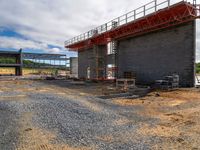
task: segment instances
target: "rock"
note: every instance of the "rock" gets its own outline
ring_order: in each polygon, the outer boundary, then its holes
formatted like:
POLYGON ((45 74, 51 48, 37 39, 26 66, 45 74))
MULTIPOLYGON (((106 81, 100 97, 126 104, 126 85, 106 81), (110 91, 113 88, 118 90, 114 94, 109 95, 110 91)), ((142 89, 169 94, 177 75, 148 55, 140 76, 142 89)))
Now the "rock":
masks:
POLYGON ((33 128, 28 128, 23 131, 27 131, 25 132, 30 131, 33 130, 31 129, 33 128))
POLYGON ((160 94, 158 93, 155 94, 156 97, 160 97, 160 94))

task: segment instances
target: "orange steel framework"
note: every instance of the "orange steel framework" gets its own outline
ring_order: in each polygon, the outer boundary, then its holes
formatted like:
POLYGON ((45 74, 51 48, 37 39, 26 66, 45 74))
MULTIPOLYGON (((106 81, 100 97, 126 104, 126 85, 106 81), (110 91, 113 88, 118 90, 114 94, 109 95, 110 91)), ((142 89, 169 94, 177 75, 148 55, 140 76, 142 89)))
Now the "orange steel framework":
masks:
POLYGON ((159 3, 155 0, 141 7, 122 16, 115 19, 110 22, 96 28, 95 29, 74 38, 65 42, 65 47, 72 51, 82 51, 95 45, 101 45, 106 44, 111 41, 118 40, 122 38, 125 38, 129 36, 135 36, 162 29, 181 24, 200 18, 200 5, 196 5, 196 0, 193 0, 193 4, 186 1, 182 1, 176 4, 170 5, 170 0, 165 1, 161 3, 159 3), (159 9, 159 5, 167 4, 166 8, 159 9), (112 25, 113 23, 118 25, 113 28, 112 25), (130 21, 131 19, 132 17, 132 21, 130 21))

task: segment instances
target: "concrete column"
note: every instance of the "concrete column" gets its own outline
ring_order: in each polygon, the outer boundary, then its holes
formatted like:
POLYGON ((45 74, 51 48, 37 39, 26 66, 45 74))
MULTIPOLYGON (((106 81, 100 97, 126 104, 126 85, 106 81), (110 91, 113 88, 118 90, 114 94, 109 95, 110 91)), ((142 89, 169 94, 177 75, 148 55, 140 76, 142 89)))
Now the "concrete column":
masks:
POLYGON ((21 65, 17 67, 15 67, 15 75, 18 76, 22 76, 23 72, 22 74, 23 62, 22 53, 22 49, 19 50, 19 55, 16 55, 16 64, 21 65))

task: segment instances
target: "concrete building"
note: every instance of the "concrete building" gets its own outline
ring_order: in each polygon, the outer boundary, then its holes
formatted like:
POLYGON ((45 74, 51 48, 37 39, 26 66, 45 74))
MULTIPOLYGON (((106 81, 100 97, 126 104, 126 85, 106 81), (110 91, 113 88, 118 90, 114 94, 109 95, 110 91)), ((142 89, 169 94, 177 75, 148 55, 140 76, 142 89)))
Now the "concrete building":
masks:
MULTIPOLYGON (((134 20, 130 21, 128 19, 129 13, 123 16, 118 18, 118 21, 112 20, 110 29, 107 30, 109 22, 106 26, 105 32, 101 32, 100 28, 105 28, 103 25, 95 29, 96 32, 82 40, 66 41, 66 48, 70 48, 71 50, 78 51, 78 74, 79 78, 100 79, 105 79, 126 78, 128 76, 132 75, 136 76, 136 82, 139 84, 145 84, 149 85, 153 84, 156 80, 161 79, 165 76, 174 74, 178 74, 180 77, 180 85, 183 87, 193 87, 195 84, 195 77, 196 31, 195 19, 199 17, 199 12, 200 10, 195 3, 182 2, 172 5, 171 6, 168 0, 167 7, 157 11, 156 10, 158 3, 154 5, 153 9, 155 9, 156 13, 147 14, 145 10, 147 10, 149 4, 145 5, 142 17, 137 18, 137 8, 134 12, 134 20), (124 16, 126 21, 123 25, 122 23, 124 16)), ((89 32, 78 37, 80 39, 90 34, 90 30, 89 32)))

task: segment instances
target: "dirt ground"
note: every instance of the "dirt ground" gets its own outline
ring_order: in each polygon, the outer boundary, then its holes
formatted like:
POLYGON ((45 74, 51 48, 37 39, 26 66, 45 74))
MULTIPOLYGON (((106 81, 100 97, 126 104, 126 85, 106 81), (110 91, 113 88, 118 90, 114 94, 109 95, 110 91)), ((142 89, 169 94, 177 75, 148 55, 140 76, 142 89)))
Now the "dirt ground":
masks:
POLYGON ((119 98, 102 100, 97 97, 102 94, 102 85, 95 84, 81 85, 75 85, 71 84, 67 81, 14 80, 4 81, 0 80, 0 149, 5 150, 15 149, 20 150, 48 150, 52 149, 63 150, 112 149, 161 149, 165 150, 172 149, 178 149, 183 150, 190 149, 195 150, 200 149, 200 89, 180 89, 172 91, 158 91, 149 93, 147 96, 135 99, 125 99, 119 98))
POLYGON ((113 100, 114 103, 125 106, 131 106, 140 105, 145 108, 137 113, 141 115, 148 117, 158 118, 161 121, 157 125, 152 127, 148 124, 144 123, 138 132, 144 136, 158 136, 163 137, 166 139, 159 144, 154 145, 153 148, 158 149, 200 149, 200 130, 199 132, 200 126, 200 89, 181 89, 172 91, 165 92, 153 92, 149 94, 145 97, 133 100, 121 99, 117 99, 113 100))

